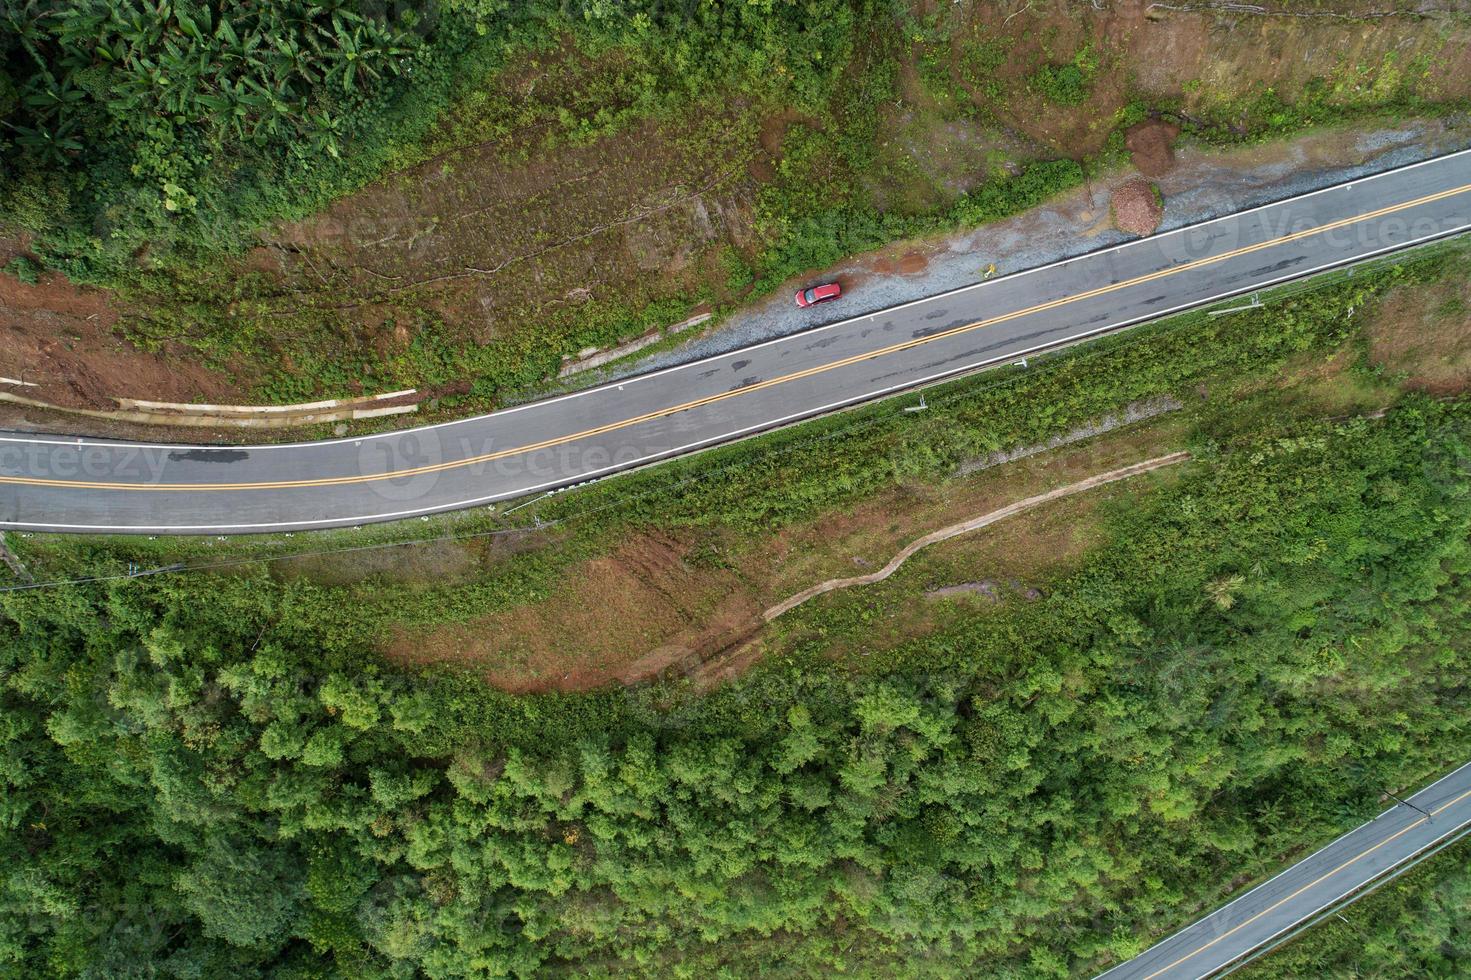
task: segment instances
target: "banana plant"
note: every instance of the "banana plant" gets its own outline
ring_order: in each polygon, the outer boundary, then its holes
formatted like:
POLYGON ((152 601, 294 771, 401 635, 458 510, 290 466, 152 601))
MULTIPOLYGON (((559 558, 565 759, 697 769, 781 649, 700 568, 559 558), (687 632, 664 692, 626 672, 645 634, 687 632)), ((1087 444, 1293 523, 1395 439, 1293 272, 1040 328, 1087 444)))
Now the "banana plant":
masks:
POLYGON ((55 128, 32 127, 7 124, 16 134, 16 144, 28 150, 43 161, 50 163, 64 163, 69 156, 82 151, 83 145, 79 138, 79 123, 74 119, 61 119, 55 128))
POLYGON ((225 137, 262 146, 278 142, 319 157, 340 155, 345 115, 388 78, 402 73, 422 43, 407 15, 394 21, 364 13, 360 0, 73 0, 53 6, 38 0, 5 0, 0 5, 0 45, 25 55, 36 65, 16 113, 16 148, 52 159, 85 150, 94 135, 103 138, 128 134, 135 143, 153 142, 171 127, 193 127, 213 145, 225 137))

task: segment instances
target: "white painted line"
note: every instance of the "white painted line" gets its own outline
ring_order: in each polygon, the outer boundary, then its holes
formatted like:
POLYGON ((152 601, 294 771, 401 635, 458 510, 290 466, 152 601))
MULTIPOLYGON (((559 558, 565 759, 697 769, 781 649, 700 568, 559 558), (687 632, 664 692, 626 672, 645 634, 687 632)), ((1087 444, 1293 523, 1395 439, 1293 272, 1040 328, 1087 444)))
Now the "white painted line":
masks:
MULTIPOLYGON (((1195 920, 1161 940, 1128 961, 1118 964, 1096 977, 1095 980, 1102 980, 1137 959, 1169 943, 1208 920, 1223 914, 1235 905, 1248 899, 1260 892, 1307 861, 1369 827, 1393 813, 1401 812, 1402 808, 1398 803, 1389 807, 1374 817, 1351 829, 1284 869, 1265 881, 1209 913, 1195 920)), ((1471 763, 1465 763, 1408 797, 1412 801, 1432 791, 1441 784, 1452 779, 1470 767, 1471 763)), ((1309 915, 1321 910, 1322 906, 1309 915)))
POLYGON ((89 525, 31 522, 0 521, 0 526, 61 531, 123 532, 260 531, 292 528, 305 529, 387 521, 409 516, 446 512, 517 497, 541 490, 565 486, 684 455, 715 444, 737 441, 744 437, 913 388, 939 380, 949 379, 1006 361, 1063 346, 1236 296, 1254 289, 1263 289, 1376 257, 1471 230, 1471 223, 1452 229, 1351 257, 1158 311, 1154 311, 1020 351, 1014 351, 883 388, 715 436, 622 463, 505 492, 420 509, 310 521, 234 524, 180 525, 89 525))
MULTIPOLYGON (((1351 188, 1356 183, 1366 183, 1464 157, 1471 157, 1471 148, 1398 167, 1185 226, 1166 232, 1075 255, 1014 273, 981 281, 865 314, 781 336, 737 349, 570 393, 506 408, 485 414, 407 429, 366 435, 356 438, 369 440, 401 437, 412 433, 441 429, 500 417, 531 409, 655 379, 673 372, 690 370, 714 361, 738 357, 748 352, 804 338, 852 324, 879 314, 888 314, 974 290, 1009 282, 1085 259, 1133 248, 1148 243, 1157 245, 1172 238, 1269 209, 1281 208, 1321 195, 1351 188)), ((83 444, 117 447, 180 450, 234 448, 256 452, 353 441, 353 436, 339 439, 243 446, 224 446, 217 444, 155 444, 94 440, 83 444)), ((12 441, 47 445, 47 440, 0 436, 0 442, 12 441)), ((75 444, 70 440, 56 440, 57 444, 75 444)))

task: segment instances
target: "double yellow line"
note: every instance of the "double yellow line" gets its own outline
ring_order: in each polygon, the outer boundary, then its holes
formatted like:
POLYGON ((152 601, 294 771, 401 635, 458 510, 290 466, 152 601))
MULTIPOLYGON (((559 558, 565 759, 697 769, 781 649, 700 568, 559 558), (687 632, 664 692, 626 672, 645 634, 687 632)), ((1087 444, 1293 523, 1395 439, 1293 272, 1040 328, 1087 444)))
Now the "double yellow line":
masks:
MULTIPOLYGON (((1428 817, 1421 817, 1413 823, 1375 845, 1358 854, 1300 888, 1233 928, 1169 964, 1145 976, 1142 980, 1152 980, 1207 950, 1329 878, 1373 853, 1424 823, 1428 822, 1428 817)), ((1432 811, 1431 816, 1438 815, 1471 796, 1471 789, 1432 811)))
POLYGON ((404 478, 482 464, 590 438, 866 361, 909 350, 920 346, 1175 275, 1279 245, 1452 197, 1471 190, 1471 183, 1405 202, 1212 256, 1169 267, 1148 274, 910 340, 630 418, 530 444, 452 461, 375 474, 253 483, 115 483, 0 475, 0 484, 73 488, 178 491, 260 490, 345 485, 404 478))

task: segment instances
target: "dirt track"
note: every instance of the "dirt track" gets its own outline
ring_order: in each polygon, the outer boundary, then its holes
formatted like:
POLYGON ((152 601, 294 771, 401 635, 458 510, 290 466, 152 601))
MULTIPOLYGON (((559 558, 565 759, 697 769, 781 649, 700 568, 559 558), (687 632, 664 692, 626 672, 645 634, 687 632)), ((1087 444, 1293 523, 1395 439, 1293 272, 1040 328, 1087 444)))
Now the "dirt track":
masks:
POLYGON ((925 547, 998 522, 1048 502, 1184 461, 1190 458, 1189 452, 1180 451, 1107 472, 1030 497, 984 515, 931 532, 906 546, 880 570, 864 575, 823 581, 800 592, 763 612, 762 619, 768 623, 794 608, 819 595, 844 588, 872 584, 885 580, 901 567, 906 560, 925 547))

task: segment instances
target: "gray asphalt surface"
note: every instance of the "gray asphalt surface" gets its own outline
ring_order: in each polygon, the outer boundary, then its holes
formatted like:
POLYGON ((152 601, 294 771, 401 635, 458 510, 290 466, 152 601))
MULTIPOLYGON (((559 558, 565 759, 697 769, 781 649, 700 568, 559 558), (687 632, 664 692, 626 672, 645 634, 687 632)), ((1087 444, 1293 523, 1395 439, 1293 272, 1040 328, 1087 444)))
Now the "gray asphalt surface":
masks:
POLYGON ((0 434, 0 529, 160 533, 243 533, 353 525, 463 508, 566 485, 696 450, 879 396, 1102 334, 1145 320, 1471 229, 1471 151, 1464 151, 1287 200, 672 368, 483 416, 356 439, 232 448, 131 443, 18 434, 0 434))
MULTIPOLYGON (((1175 167, 1155 181, 1163 193, 1165 211, 1159 231, 1168 231, 1471 147, 1471 128, 1456 117, 1433 120, 1413 120, 1349 134, 1330 130, 1294 139, 1225 151, 1188 145, 1178 148, 1175 167)), ((848 296, 849 316, 875 311, 968 285, 991 262, 1006 274, 1058 261, 1131 240, 1106 222, 1114 186, 1131 172, 1125 170, 1025 212, 974 228, 926 238, 911 249, 928 260, 920 272, 877 272, 872 254, 852 257, 822 272, 820 277, 858 286, 848 296)), ((718 354, 806 329, 830 319, 822 307, 798 310, 785 290, 732 313, 711 330, 701 328, 677 347, 627 359, 571 378, 525 401, 718 354)))
POLYGON ((1471 767, 1469 763, 1406 800, 1430 815, 1399 803, 1266 882, 1132 959, 1104 973, 1096 980, 1200 980, 1223 970, 1443 840, 1471 826, 1471 767))

